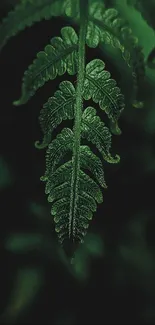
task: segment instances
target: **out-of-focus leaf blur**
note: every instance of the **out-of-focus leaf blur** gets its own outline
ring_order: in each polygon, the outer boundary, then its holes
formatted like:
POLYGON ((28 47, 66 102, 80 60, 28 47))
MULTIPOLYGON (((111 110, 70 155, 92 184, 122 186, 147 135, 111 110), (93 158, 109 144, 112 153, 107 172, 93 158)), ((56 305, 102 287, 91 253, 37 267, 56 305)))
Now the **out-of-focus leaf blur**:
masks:
POLYGON ((127 0, 127 3, 132 6, 136 6, 135 7, 142 15, 149 25, 155 29, 154 13, 155 9, 155 1, 153 0, 146 1, 144 0, 127 0))
POLYGON ((17 271, 17 274, 14 280, 12 291, 8 305, 3 315, 3 320, 9 322, 13 323, 15 322, 17 317, 23 312, 23 309, 30 307, 43 283, 43 281, 42 272, 37 269, 31 268, 25 268, 17 271))
POLYGON ((99 257, 103 257, 104 251, 104 247, 102 238, 98 235, 96 235, 92 233, 88 233, 86 236, 84 243, 80 245, 80 246, 76 252, 74 257, 72 260, 72 266, 74 274, 77 278, 78 279, 84 280, 88 279, 89 276, 91 271, 90 264, 92 258, 99 257))
POLYGON ((35 249, 39 247, 42 240, 42 235, 36 234, 26 234, 28 235, 22 234, 14 234, 10 236, 6 239, 6 243, 5 245, 6 249, 7 249, 13 252, 14 253, 23 252, 35 249))

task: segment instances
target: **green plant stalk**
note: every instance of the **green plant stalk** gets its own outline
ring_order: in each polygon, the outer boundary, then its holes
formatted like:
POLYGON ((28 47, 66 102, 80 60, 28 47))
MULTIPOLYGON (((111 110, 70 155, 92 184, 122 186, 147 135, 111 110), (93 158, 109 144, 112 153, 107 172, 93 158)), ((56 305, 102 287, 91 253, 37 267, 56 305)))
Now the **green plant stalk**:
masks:
POLYGON ((79 0, 80 8, 80 30, 79 34, 78 57, 78 64, 77 81, 76 94, 75 111, 74 132, 73 156, 72 158, 73 166, 72 170, 71 187, 70 213, 69 214, 69 237, 74 241, 75 232, 76 224, 75 226, 76 220, 77 209, 78 191, 78 187, 80 167, 80 154, 81 132, 81 123, 83 107, 83 97, 82 97, 84 81, 85 73, 85 42, 87 29, 88 9, 88 0, 79 0))

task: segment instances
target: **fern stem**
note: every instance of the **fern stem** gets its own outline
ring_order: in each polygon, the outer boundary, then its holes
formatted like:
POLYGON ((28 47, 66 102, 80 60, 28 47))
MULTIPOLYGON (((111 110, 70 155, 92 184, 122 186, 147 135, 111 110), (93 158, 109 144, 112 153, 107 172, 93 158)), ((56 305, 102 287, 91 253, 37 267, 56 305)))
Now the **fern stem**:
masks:
POLYGON ((78 56, 78 71, 77 76, 76 97, 75 110, 74 133, 73 156, 72 160, 73 164, 72 172, 71 189, 70 211, 69 216, 69 237, 74 241, 76 225, 77 208, 78 192, 78 187, 80 167, 80 154, 81 132, 81 123, 83 107, 83 96, 82 98, 84 80, 85 72, 85 42, 87 29, 88 9, 88 0, 79 0, 80 10, 80 29, 79 33, 78 56))

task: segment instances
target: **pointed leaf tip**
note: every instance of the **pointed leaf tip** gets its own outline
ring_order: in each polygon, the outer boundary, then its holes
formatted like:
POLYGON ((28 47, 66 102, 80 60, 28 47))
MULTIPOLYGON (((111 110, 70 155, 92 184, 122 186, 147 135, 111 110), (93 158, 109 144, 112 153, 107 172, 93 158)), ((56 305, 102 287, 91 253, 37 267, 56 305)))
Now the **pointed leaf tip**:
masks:
POLYGON ((78 41, 78 37, 76 33, 73 28, 69 27, 65 27, 61 29, 61 33, 62 37, 53 37, 48 45, 44 49, 43 51, 38 52, 36 57, 33 62, 24 73, 21 92, 21 97, 19 101, 15 101, 15 105, 20 105, 24 104, 30 100, 34 95, 38 89, 43 87, 47 81, 54 80, 58 76, 63 76, 67 71, 69 75, 74 75, 77 71, 77 57, 78 41))

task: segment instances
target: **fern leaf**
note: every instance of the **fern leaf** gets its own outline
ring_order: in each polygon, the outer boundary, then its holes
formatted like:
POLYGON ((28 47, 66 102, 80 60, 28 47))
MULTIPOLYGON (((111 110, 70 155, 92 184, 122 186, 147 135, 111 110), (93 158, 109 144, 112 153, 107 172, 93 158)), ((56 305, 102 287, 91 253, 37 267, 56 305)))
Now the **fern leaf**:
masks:
POLYGON ((86 43, 89 47, 94 48, 98 46, 101 41, 101 29, 98 25, 93 22, 93 19, 101 19, 102 21, 102 17, 105 11, 105 8, 102 2, 100 1, 93 1, 90 7, 89 14, 90 19, 88 23, 86 39, 86 43))
POLYGON ((80 147, 80 148, 81 168, 89 170, 98 182, 102 187, 107 188, 107 186, 105 182, 103 167, 101 160, 92 152, 88 146, 84 146, 84 145, 80 147))
POLYGON ((57 136, 55 140, 53 140, 49 146, 48 146, 46 159, 48 168, 47 169, 48 174, 46 173, 47 178, 49 174, 54 172, 55 168, 59 162, 61 158, 65 155, 67 151, 72 150, 73 142, 73 134, 72 130, 68 128, 64 128, 61 133, 57 136))
POLYGON ((82 241, 82 238, 85 234, 85 229, 88 228, 89 220, 91 220, 94 211, 96 211, 97 206, 95 202, 101 203, 103 199, 102 197, 102 193, 97 183, 81 170, 79 174, 79 180, 78 197, 76 215, 76 220, 74 220, 74 230, 70 224, 70 216, 69 218, 71 195, 71 179, 72 165, 72 161, 70 161, 65 164, 57 169, 53 174, 50 174, 49 178, 46 177, 47 182, 46 189, 46 193, 50 195, 48 195, 48 201, 53 203, 51 211, 51 214, 54 215, 54 220, 56 224, 56 232, 58 232, 58 237, 61 243, 62 243, 64 239, 69 239, 71 236, 73 240, 82 241))
MULTIPOLYGON (((106 188, 102 163, 100 159, 92 152, 88 146, 80 145, 80 165, 77 174, 79 180, 77 188, 75 190, 75 183, 72 183, 73 159, 66 162, 60 165, 62 159, 70 151, 73 155, 74 134, 71 129, 64 128, 58 136, 48 146, 46 158, 46 170, 45 175, 40 179, 46 182, 45 192, 48 196, 48 201, 52 203, 51 213, 54 217, 56 225, 55 229, 58 234, 59 241, 62 243, 68 239, 74 242, 78 241, 82 242, 92 217, 97 208, 97 203, 102 203, 103 197, 99 185, 106 188), (76 190, 76 200, 74 203, 74 210, 72 206, 73 194, 76 190), (85 173, 86 169, 90 171, 94 179, 89 176, 85 173)), ((82 117, 82 128, 81 132, 83 137, 85 137, 90 141, 95 144, 105 160, 111 163, 115 163, 119 161, 119 157, 117 155, 114 159, 110 154, 111 142, 111 135, 108 129, 104 125, 100 118, 96 116, 96 109, 89 107, 84 110, 82 117)))
MULTIPOLYGON (((88 146, 80 146, 80 167, 78 175, 79 179, 77 194, 76 208, 71 217, 71 208, 72 196, 74 184, 72 184, 72 177, 73 161, 68 161, 60 166, 61 159, 69 151, 73 152, 73 140, 74 136, 73 131, 65 127, 52 143, 48 146, 46 158, 46 170, 45 174, 41 179, 46 182, 45 193, 48 194, 48 201, 52 203, 51 213, 54 217, 56 225, 55 229, 58 234, 59 241, 62 243, 65 239, 70 239, 73 241, 82 241, 89 224, 89 220, 91 220, 93 215, 97 208, 97 203, 101 203, 103 199, 102 193, 97 182, 102 186, 106 188, 103 169, 101 160, 92 152, 88 146), (94 180, 84 172, 85 169, 89 170, 96 180, 94 180)), ((105 139, 107 152, 110 145, 109 139, 105 139)), ((102 140, 106 135, 104 131, 104 135, 102 132, 102 140)), ((84 123, 86 123, 86 117, 84 123)))
MULTIPOLYGON (((100 38, 100 44, 111 44, 112 46, 121 50, 122 55, 128 66, 132 68, 132 73, 134 85, 135 98, 137 94, 138 87, 141 83, 144 78, 145 74, 145 68, 144 55, 141 47, 138 43, 138 39, 134 36, 131 29, 128 25, 128 23, 123 20, 120 16, 117 10, 113 8, 108 9, 104 11, 104 6, 101 2, 100 4, 94 3, 94 10, 89 17, 92 22, 91 28, 94 33, 94 37, 100 38), (100 5, 100 9, 98 8, 100 5)), ((91 47, 91 45, 87 40, 87 45, 91 47)))
POLYGON ((111 145, 111 133, 110 133, 108 128, 103 125, 105 124, 101 121, 99 116, 96 116, 96 111, 95 109, 91 107, 87 107, 83 113, 82 118, 82 137, 86 138, 94 144, 95 144, 97 148, 103 156, 104 160, 110 163, 118 163, 120 159, 120 158, 117 154, 115 158, 114 159, 111 155, 109 151, 110 151, 111 145))
MULTIPOLYGON (((93 21, 88 20, 87 32, 86 37, 86 44, 90 47, 94 48, 98 46, 100 40, 100 36, 101 32, 100 33, 100 28, 92 22, 93 21)), ((79 12, 80 12, 79 7, 79 2, 78 0, 74 0, 74 2, 71 0, 65 0, 64 3, 64 9, 66 16, 75 20, 78 22, 80 17, 79 12)), ((90 0, 89 3, 89 15, 90 17, 97 13, 98 14, 101 16, 101 12, 102 14, 105 10, 105 9, 102 3, 102 0, 97 0, 99 1, 94 0, 90 0)))
POLYGON ((53 16, 59 16, 63 14, 64 14, 64 9, 63 4, 61 0, 35 0, 31 1, 26 0, 28 1, 22 1, 21 3, 17 4, 13 10, 8 13, 8 16, 4 18, 0 26, 0 50, 3 48, 6 43, 11 37, 16 35, 21 31, 28 27, 32 26, 35 23, 40 21, 44 19, 48 20, 49 19, 53 16))
POLYGON ((38 88, 42 87, 47 81, 51 79, 51 80, 56 79, 57 75, 61 76, 66 72, 71 75, 75 75, 77 68, 77 47, 78 39, 77 35, 72 27, 63 27, 61 31, 62 38, 58 37, 54 37, 51 41, 50 44, 45 47, 44 51, 39 52, 36 59, 34 60, 33 64, 29 66, 28 70, 24 74, 22 88, 22 95, 19 100, 14 102, 15 105, 19 105, 24 104, 34 95, 38 88))
POLYGON ((112 121, 116 122, 120 116, 121 113, 124 108, 124 97, 121 93, 119 88, 117 87, 116 86, 116 81, 110 78, 110 73, 104 70, 105 66, 104 62, 103 61, 99 59, 95 59, 88 63, 86 67, 86 73, 84 85, 84 91, 83 96, 85 100, 89 100, 91 97, 95 103, 99 103, 100 108, 106 112, 108 116, 112 121))
POLYGON ((76 18, 74 17, 79 18, 79 14, 80 10, 79 9, 79 1, 75 0, 74 1, 70 0, 65 0, 64 3, 64 8, 65 14, 67 17, 76 18))
POLYGON ((59 88, 59 89, 61 89, 56 91, 53 97, 49 98, 48 102, 44 104, 43 109, 41 110, 39 119, 42 131, 44 135, 43 141, 41 145, 37 142, 35 143, 36 147, 40 149, 46 147, 51 141, 52 133, 55 128, 64 120, 69 119, 73 119, 74 117, 74 113, 75 93, 75 89, 71 82, 67 81, 64 81, 60 83, 59 88))
MULTIPOLYGON (((70 150, 72 151, 73 141, 73 133, 70 129, 66 128, 64 128, 60 134, 57 137, 49 146, 47 150, 46 161, 47 170, 44 176, 48 178, 50 174, 54 172, 55 168, 65 153, 70 150), (52 164, 50 163, 53 162, 52 164)), ((101 160, 94 154, 93 153, 88 146, 81 146, 80 148, 81 166, 84 170, 85 169, 89 170, 96 179, 101 186, 105 188, 107 187, 105 181, 103 168, 101 160)))
MULTIPOLYGON (((78 20, 80 16, 79 1, 80 0, 64 0, 64 11, 66 16, 70 18, 75 18, 75 16, 77 20, 78 20)), ((94 6, 94 2, 96 6, 96 0, 89 0, 89 6, 88 10, 90 15, 92 11, 92 9, 94 6)), ((98 0, 97 3, 97 4, 101 4, 99 5, 99 9, 100 11, 101 7, 102 0, 98 0)))
MULTIPOLYGON (((139 46, 137 37, 134 36, 132 30, 126 21, 122 18, 117 10, 113 8, 106 9, 102 1, 90 0, 89 7, 89 20, 87 29, 86 42, 88 46, 94 48, 101 44, 109 44, 121 51, 122 55, 128 66, 132 68, 133 74, 134 87, 136 93, 139 82, 144 78, 145 72, 144 54, 143 54, 141 45, 139 46)), ((75 19, 78 23, 79 19, 78 0, 74 0, 74 7, 72 4, 72 0, 65 0, 64 7, 67 16, 75 19)))
POLYGON ((122 18, 121 17, 116 9, 112 8, 105 10, 104 5, 100 3, 94 3, 94 6, 92 12, 90 16, 90 20, 99 28, 100 32, 100 41, 104 43, 111 44, 112 46, 120 49, 122 53, 123 57, 129 66, 133 66, 134 62, 133 61, 133 54, 134 56, 134 61, 136 56, 135 52, 137 52, 138 58, 137 56, 137 61, 138 61, 140 53, 139 52, 140 47, 139 46, 137 37, 134 36, 132 31, 127 22, 122 18))
MULTIPOLYGON (((46 182, 45 193, 50 195, 49 196, 48 198, 50 202, 50 197, 53 193, 53 189, 63 183, 70 182, 71 180, 72 161, 69 161, 65 163, 56 169, 54 173, 48 173, 48 169, 51 164, 51 162, 47 160, 46 161, 46 170, 45 175, 41 177, 42 181, 46 182)), ((80 171, 79 179, 80 181, 80 189, 84 190, 85 189, 89 194, 94 193, 94 197, 97 202, 98 203, 102 203, 103 199, 102 193, 100 189, 100 188, 96 182, 81 170, 80 171)))
MULTIPOLYGON (((104 70, 105 64, 100 60, 96 59, 87 64, 86 71, 84 86, 84 93, 83 95, 86 100, 92 98, 96 103, 99 102, 101 109, 105 110, 108 115, 113 121, 112 126, 112 130, 115 130, 115 134, 120 134, 120 129, 118 128, 117 121, 121 112, 124 107, 124 96, 120 93, 120 89, 115 86, 116 82, 110 78, 110 73, 104 70)), ((37 141, 35 144, 37 148, 41 149, 46 147, 51 142, 53 130, 64 120, 74 118, 75 94, 76 94, 75 89, 72 83, 68 81, 64 81, 60 83, 58 92, 57 90, 53 97, 49 98, 48 102, 44 104, 43 109, 41 110, 39 119, 42 131, 44 136, 43 140, 41 144, 37 141)))

